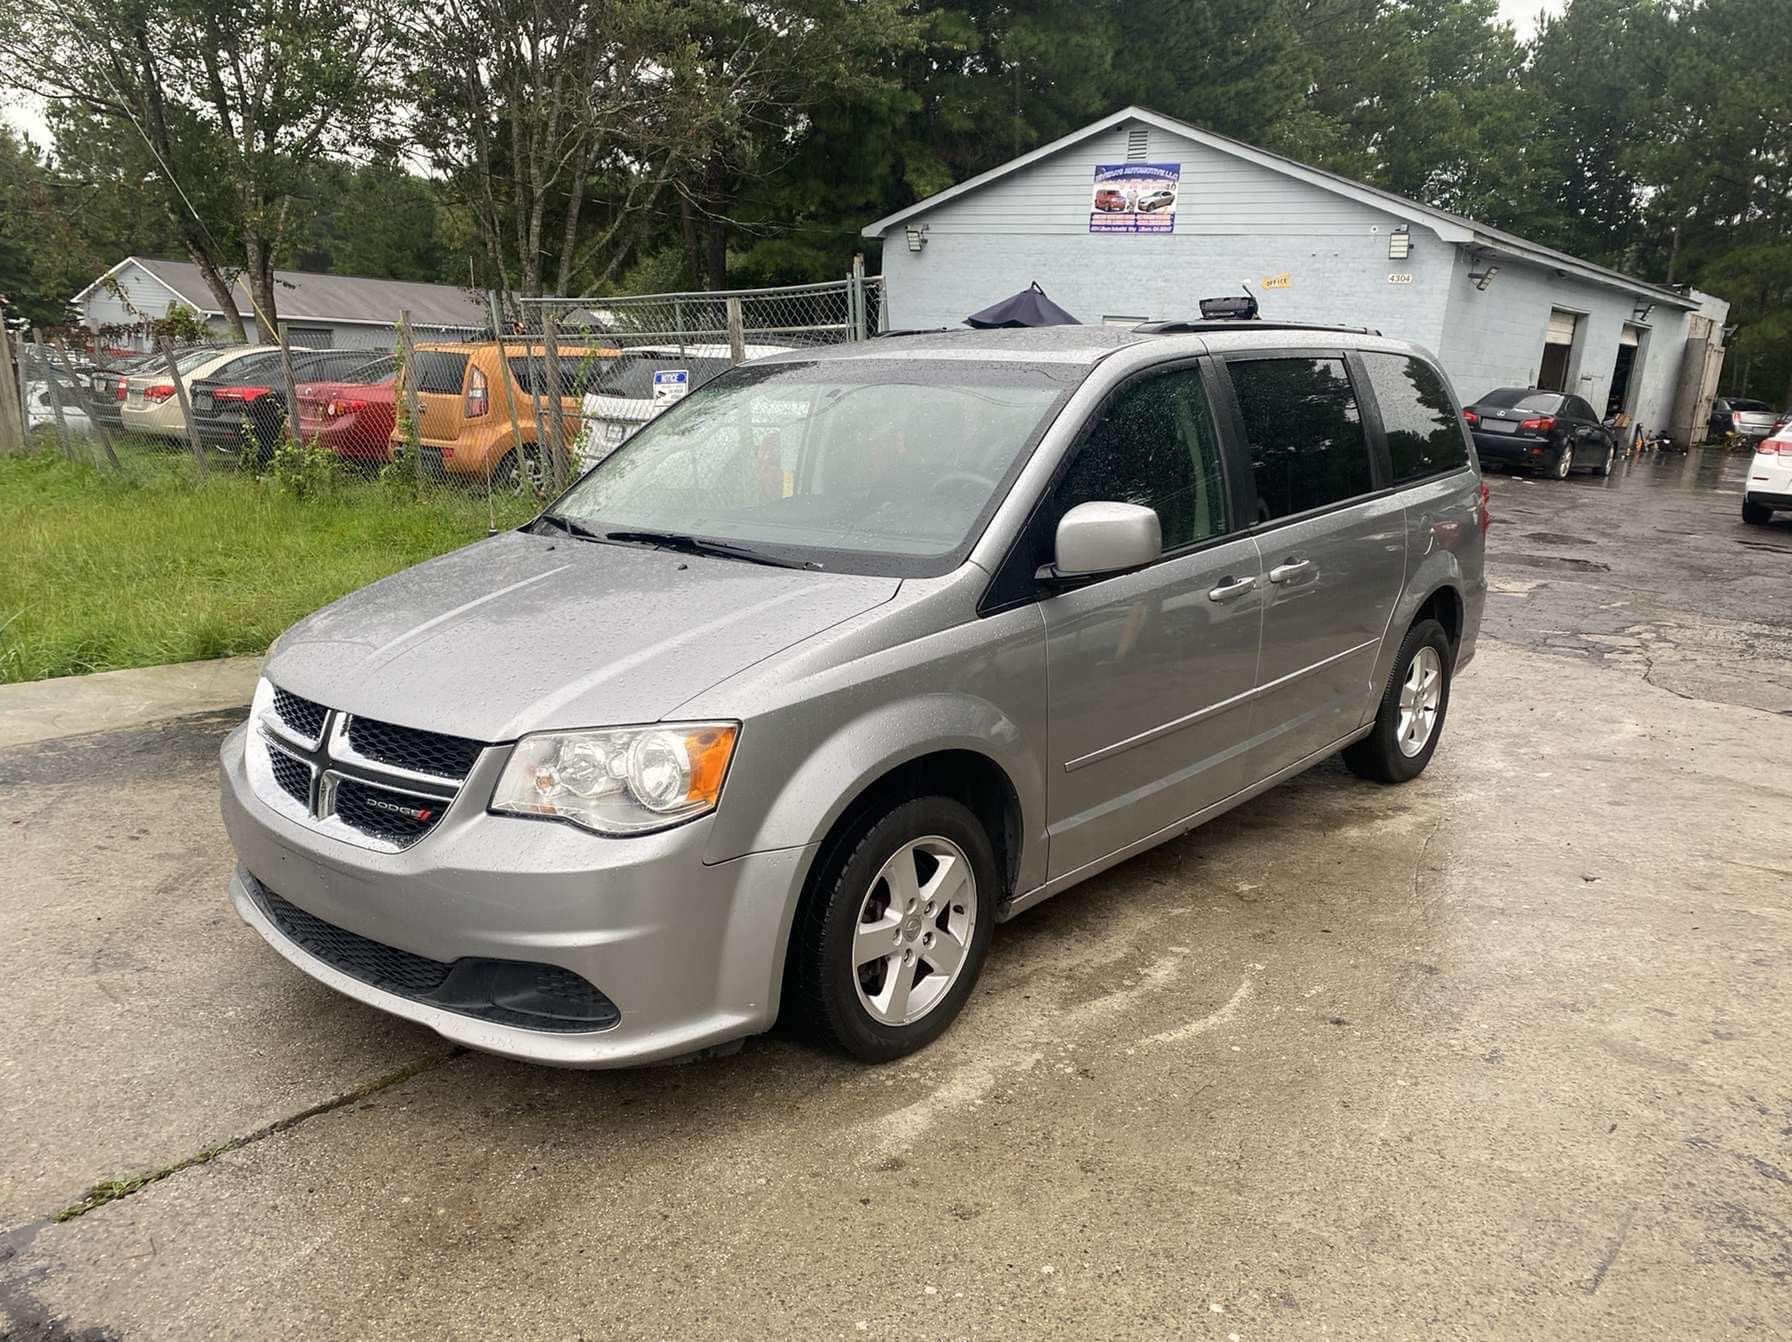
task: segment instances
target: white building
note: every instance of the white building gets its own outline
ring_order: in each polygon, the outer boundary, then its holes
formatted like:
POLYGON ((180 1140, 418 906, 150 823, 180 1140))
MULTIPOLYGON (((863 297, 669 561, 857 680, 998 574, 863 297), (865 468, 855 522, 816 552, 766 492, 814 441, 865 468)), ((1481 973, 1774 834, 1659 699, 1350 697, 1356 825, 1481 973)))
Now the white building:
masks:
MULTIPOLYGON (((390 347, 400 312, 409 310, 413 326, 424 336, 455 336, 489 330, 490 319, 483 297, 453 286, 277 270, 274 275, 278 320, 287 324, 291 344, 312 348, 390 347)), ((114 345, 148 348, 142 330, 145 322, 165 317, 173 305, 190 309, 222 337, 229 329, 214 295, 192 262, 128 257, 73 297, 82 325, 95 332, 112 332, 114 345)), ((231 289, 251 343, 273 338, 259 331, 246 283, 239 278, 231 289)))
POLYGON ((965 315, 1038 281, 1051 298, 1084 322, 1133 322, 1198 316, 1198 299, 1252 288, 1265 318, 1360 325, 1414 341, 1438 354, 1465 403, 1498 386, 1536 386, 1577 393, 1608 414, 1683 437, 1700 437, 1719 369, 1726 301, 1650 283, 1532 243, 1511 234, 1132 106, 867 226, 863 235, 882 240, 888 327, 956 326, 965 315))

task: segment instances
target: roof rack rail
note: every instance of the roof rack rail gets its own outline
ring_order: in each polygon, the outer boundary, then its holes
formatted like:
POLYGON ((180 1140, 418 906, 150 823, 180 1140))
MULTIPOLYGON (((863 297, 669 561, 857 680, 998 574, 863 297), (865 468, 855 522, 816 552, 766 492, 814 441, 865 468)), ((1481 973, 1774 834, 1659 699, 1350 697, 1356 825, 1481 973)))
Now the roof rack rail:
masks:
POLYGON ((1254 319, 1217 318, 1147 321, 1131 328, 1135 333, 1168 335, 1223 331, 1262 331, 1285 330, 1323 331, 1381 336, 1380 329, 1349 325, 1254 319))

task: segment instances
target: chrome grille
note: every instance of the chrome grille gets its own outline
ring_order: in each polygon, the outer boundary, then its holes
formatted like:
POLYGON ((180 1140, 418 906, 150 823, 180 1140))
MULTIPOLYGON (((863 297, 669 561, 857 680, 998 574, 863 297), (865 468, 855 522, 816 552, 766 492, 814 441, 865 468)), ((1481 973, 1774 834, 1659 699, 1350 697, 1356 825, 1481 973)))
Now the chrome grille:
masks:
POLYGON ((382 764, 456 780, 464 778, 483 747, 482 743, 469 739, 389 724, 361 717, 349 717, 347 729, 348 741, 359 754, 382 764))
POLYGON ((400 851, 418 842, 441 822, 485 745, 474 740, 348 715, 265 683, 253 713, 256 740, 250 748, 250 778, 256 792, 275 810, 351 843, 384 851, 400 851))
POLYGON ((281 689, 276 688, 274 692, 274 712, 285 725, 301 738, 314 743, 321 740, 328 710, 324 706, 281 689))
POLYGON ((311 788, 312 770, 310 764, 269 743, 268 747, 273 778, 278 787, 300 804, 309 808, 311 800, 311 788))

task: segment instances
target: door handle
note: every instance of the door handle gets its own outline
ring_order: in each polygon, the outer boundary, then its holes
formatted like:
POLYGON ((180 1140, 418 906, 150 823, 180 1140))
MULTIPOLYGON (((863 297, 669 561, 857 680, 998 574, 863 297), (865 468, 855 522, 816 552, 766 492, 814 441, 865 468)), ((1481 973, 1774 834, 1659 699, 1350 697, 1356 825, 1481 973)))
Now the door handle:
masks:
POLYGON ((1208 592, 1210 600, 1220 603, 1240 596, 1254 589, 1256 581, 1254 575, 1241 578, 1226 578, 1208 592))
POLYGON ((1270 582, 1278 584, 1284 584, 1305 573, 1311 569, 1311 561, 1303 558, 1299 559, 1292 558, 1287 562, 1271 569, 1268 575, 1270 582))

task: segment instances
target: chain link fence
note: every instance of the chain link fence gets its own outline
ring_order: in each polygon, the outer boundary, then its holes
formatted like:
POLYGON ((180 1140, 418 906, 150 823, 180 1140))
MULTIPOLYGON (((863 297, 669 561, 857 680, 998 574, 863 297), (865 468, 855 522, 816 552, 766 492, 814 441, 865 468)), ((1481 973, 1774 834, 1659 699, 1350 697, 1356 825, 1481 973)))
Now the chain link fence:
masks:
POLYGON ((782 351, 868 339, 884 326, 883 281, 856 272, 842 281, 734 291, 674 293, 601 299, 487 299, 492 320, 480 328, 422 326, 399 312, 390 327, 363 326, 326 348, 310 348, 283 329, 281 342, 261 346, 167 345, 130 357, 106 357, 71 344, 20 343, 13 351, 25 440, 54 443, 67 456, 118 465, 121 452, 191 453, 201 473, 218 467, 328 471, 349 478, 403 476, 528 502, 554 495, 655 416, 735 364, 782 351))

